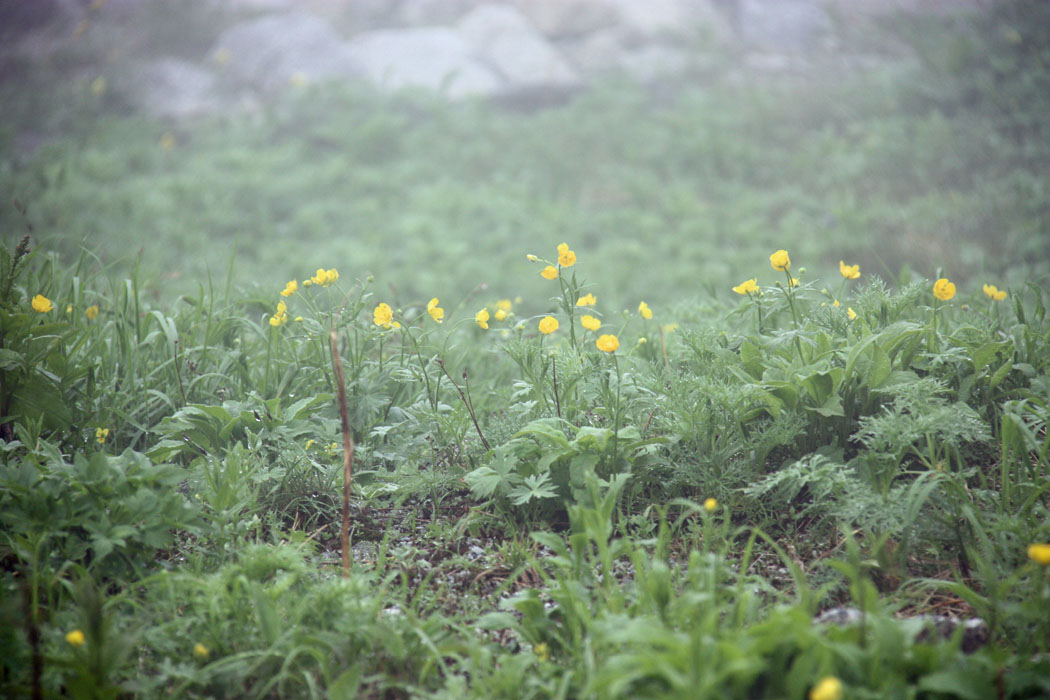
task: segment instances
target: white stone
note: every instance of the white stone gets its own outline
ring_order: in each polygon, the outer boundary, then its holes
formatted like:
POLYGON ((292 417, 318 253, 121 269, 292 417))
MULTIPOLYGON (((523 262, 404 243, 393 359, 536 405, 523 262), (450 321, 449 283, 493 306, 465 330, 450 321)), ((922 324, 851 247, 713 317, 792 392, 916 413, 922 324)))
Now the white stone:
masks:
POLYGON ((128 79, 120 81, 118 88, 122 90, 130 102, 143 111, 154 116, 179 119, 199 116, 215 112, 222 106, 216 91, 216 79, 210 72, 192 63, 176 58, 160 58, 141 64, 128 79))
POLYGON ((559 38, 577 36, 614 26, 618 20, 618 10, 606 0, 514 0, 514 4, 538 31, 547 36, 559 38))
POLYGON ((504 84, 494 72, 478 61, 471 45, 457 31, 439 26, 397 30, 379 30, 363 33, 353 38, 348 46, 355 63, 360 66, 368 79, 378 86, 393 89, 408 87, 420 87, 442 92, 452 97, 481 96, 497 94, 504 84))
POLYGON ((507 80, 513 88, 556 87, 574 86, 580 82, 580 78, 558 51, 532 26, 521 12, 511 5, 493 3, 479 6, 462 18, 456 25, 459 32, 481 58, 507 80))
POLYGON ((236 82, 269 92, 287 88, 291 83, 335 79, 351 79, 360 75, 361 71, 347 50, 343 38, 323 19, 306 12, 289 12, 269 15, 237 24, 221 34, 211 54, 212 61, 222 69, 222 75, 236 82))

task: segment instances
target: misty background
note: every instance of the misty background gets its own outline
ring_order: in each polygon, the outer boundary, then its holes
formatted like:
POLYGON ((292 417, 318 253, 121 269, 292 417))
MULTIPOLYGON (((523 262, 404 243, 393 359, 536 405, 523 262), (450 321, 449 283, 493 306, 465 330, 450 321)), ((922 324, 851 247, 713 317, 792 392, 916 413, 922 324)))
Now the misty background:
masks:
POLYGON ((892 283, 948 275, 969 293, 990 281, 1001 286, 1048 281, 1050 230, 1050 4, 1033 0, 515 0, 507 3, 472 0, 195 0, 0 0, 0 235, 9 247, 29 231, 37 248, 122 276, 134 275, 161 300, 229 284, 269 297, 289 279, 307 279, 318 267, 338 268, 344 280, 372 276, 396 304, 438 295, 454 308, 483 285, 493 294, 544 302, 551 292, 526 253, 552 258, 563 240, 577 252, 580 272, 623 306, 734 298, 730 287, 749 277, 774 282, 767 255, 784 247, 807 281, 837 285, 839 259, 892 283))

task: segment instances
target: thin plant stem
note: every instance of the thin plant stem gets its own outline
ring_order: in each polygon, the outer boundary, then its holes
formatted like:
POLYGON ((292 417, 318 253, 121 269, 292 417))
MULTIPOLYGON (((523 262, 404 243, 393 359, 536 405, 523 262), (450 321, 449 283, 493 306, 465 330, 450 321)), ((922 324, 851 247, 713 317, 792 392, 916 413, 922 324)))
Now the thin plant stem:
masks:
POLYGON ((340 413, 343 436, 344 466, 344 479, 341 518, 341 554, 343 577, 349 579, 350 571, 350 554, 349 529, 350 523, 349 506, 352 477, 352 464, 354 449, 354 445, 350 431, 345 389, 345 384, 342 364, 338 348, 337 336, 333 321, 329 334, 332 362, 337 382, 337 395, 340 413))
POLYGON ((552 365, 553 383, 555 404, 556 406, 556 413, 559 418, 561 418, 560 402, 558 388, 556 364, 556 358, 553 354, 551 355, 552 365))

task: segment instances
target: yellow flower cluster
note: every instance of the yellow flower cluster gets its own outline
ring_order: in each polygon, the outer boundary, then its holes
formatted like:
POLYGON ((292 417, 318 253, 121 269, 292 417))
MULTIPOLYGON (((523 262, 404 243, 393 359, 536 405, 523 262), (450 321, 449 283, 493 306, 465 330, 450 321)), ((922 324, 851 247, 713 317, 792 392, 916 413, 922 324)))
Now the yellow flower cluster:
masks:
POLYGON ((284 290, 280 292, 281 296, 286 297, 290 296, 297 291, 298 287, 298 282, 294 279, 287 282, 284 290))
POLYGON ((561 267, 570 267, 574 265, 576 261, 576 255, 574 251, 570 250, 568 244, 563 242, 557 246, 558 256, 558 262, 561 267))
POLYGON ((96 303, 95 305, 88 306, 85 310, 85 316, 90 320, 94 320, 98 317, 99 313, 99 307, 96 303))
POLYGON ((96 429, 96 439, 99 444, 104 444, 106 441, 110 432, 109 428, 100 428, 102 427, 96 429))
POLYGON ((475 321, 478 326, 486 330, 489 328, 490 313, 486 307, 480 310, 475 316, 475 321))
POLYGON ((576 301, 576 306, 594 306, 596 303, 596 297, 591 293, 582 296, 576 301))

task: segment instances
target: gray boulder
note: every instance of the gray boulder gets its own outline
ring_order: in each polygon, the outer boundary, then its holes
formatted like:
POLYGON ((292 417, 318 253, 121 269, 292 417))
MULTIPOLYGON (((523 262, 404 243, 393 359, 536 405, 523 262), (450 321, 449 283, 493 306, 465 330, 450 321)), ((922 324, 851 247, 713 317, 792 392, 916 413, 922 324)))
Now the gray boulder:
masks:
POLYGON ((507 81, 509 89, 562 88, 577 86, 581 78, 554 47, 534 28, 520 11, 511 5, 494 3, 479 6, 460 19, 456 26, 460 34, 473 48, 476 54, 507 81))
POLYGON ((377 86, 392 89, 419 87, 442 92, 451 97, 485 96, 497 94, 504 86, 500 77, 478 60, 472 47, 456 30, 440 27, 422 27, 397 30, 376 30, 357 35, 348 44, 349 53, 368 79, 377 86))
POLYGON ((212 53, 212 60, 223 67, 223 75, 236 83, 249 86, 264 92, 274 92, 285 88, 294 82, 340 79, 352 79, 361 75, 362 70, 354 61, 343 40, 327 22, 316 16, 305 12, 289 12, 269 15, 237 24, 221 34, 212 53))
POLYGON ((818 48, 831 37, 833 27, 823 0, 740 0, 737 10, 741 37, 748 46, 767 51, 801 53, 811 51, 818 48))

